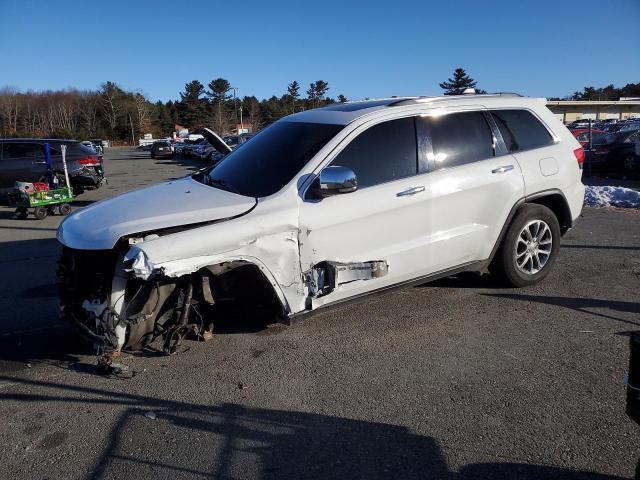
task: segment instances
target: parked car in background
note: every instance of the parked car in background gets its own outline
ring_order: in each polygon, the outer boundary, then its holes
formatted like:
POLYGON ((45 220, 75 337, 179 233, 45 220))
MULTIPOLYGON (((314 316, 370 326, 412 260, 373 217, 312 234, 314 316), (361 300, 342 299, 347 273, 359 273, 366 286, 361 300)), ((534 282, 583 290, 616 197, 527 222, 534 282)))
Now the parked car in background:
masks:
POLYGON ((152 145, 150 152, 151 158, 171 158, 173 155, 173 147, 169 141, 159 140, 161 141, 155 141, 152 145))
MULTIPOLYGON (((56 237, 63 245, 59 271, 60 303, 64 318, 100 340, 108 357, 122 348, 141 349, 164 331, 198 331, 217 319, 212 310, 220 298, 248 309, 252 304, 286 322, 317 309, 401 286, 421 283, 465 271, 492 272, 516 288, 538 283, 551 272, 560 252, 561 237, 580 217, 585 191, 581 178, 584 151, 578 142, 541 100, 505 94, 391 99, 337 104, 284 117, 232 151, 224 142, 210 144, 228 155, 217 165, 188 176, 98 202, 67 218, 60 226, 56 237), (110 315, 95 314, 97 306, 110 315)), ((170 353, 173 335, 164 344, 170 353)))
MULTIPOLYGON (((605 143, 611 140, 613 136, 601 130, 591 129, 591 137, 592 143, 605 143)), ((574 129, 570 131, 583 147, 588 146, 589 142, 589 129, 574 129)))
POLYGON ((191 156, 202 160, 206 159, 210 159, 212 154, 217 151, 208 141, 204 141, 194 146, 191 150, 191 156))
POLYGON ((183 151, 183 150, 186 145, 184 142, 176 142, 173 144, 174 150, 174 154, 178 155, 182 155, 183 151))
MULTIPOLYGON (((571 129, 577 129, 588 128, 590 120, 588 119, 579 119, 569 124, 567 128, 571 129)), ((593 127, 594 120, 591 120, 592 126, 593 127)))
POLYGON ((187 140, 184 142, 185 144, 182 150, 182 155, 186 157, 187 157, 191 156, 193 149, 197 146, 206 141, 203 137, 199 139, 194 141, 187 140))
POLYGON ((621 174, 626 176, 635 175, 640 175, 640 158, 636 151, 636 144, 640 139, 640 130, 632 131, 621 131, 613 135, 611 141, 600 143, 594 143, 592 150, 586 150, 592 171, 593 173, 602 174, 621 174))
POLYGON ((80 194, 86 189, 100 188, 104 178, 104 172, 101 157, 97 155, 94 149, 90 148, 75 140, 45 139, 0 139, 0 192, 7 194, 12 190, 16 181, 30 182, 47 181, 47 169, 45 161, 44 144, 49 143, 54 177, 54 182, 58 187, 66 184, 63 167, 61 146, 66 145, 66 161, 71 184, 75 194, 80 194))

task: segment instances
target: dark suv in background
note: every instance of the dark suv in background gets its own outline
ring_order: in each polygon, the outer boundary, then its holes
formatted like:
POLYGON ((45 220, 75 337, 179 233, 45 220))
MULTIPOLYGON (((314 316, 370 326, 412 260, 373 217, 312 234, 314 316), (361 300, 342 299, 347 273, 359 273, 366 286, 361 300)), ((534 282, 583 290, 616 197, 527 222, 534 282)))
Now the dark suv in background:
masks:
POLYGON ((103 183, 104 175, 101 157, 96 154, 95 150, 83 145, 79 142, 74 140, 44 139, 0 139, 0 193, 4 198, 13 189, 16 181, 31 182, 46 181, 47 171, 45 160, 44 144, 49 143, 54 177, 54 182, 61 186, 65 184, 61 145, 66 145, 66 159, 70 182, 75 194, 80 194, 86 189, 98 188, 103 183))

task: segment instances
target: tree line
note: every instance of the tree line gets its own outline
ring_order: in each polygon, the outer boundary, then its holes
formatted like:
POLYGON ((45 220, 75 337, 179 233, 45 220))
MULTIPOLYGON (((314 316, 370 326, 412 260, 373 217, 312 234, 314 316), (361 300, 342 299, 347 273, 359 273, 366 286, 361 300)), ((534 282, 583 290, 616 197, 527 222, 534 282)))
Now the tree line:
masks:
POLYGON ((170 136, 177 124, 194 131, 203 126, 213 127, 215 131, 225 133, 233 131, 242 118, 243 124, 257 130, 288 114, 347 100, 344 95, 338 95, 335 99, 327 96, 329 85, 324 79, 311 82, 305 92, 297 81, 291 81, 282 95, 260 100, 254 96, 235 96, 236 91, 227 79, 219 78, 211 81, 206 86, 197 80, 186 83, 179 100, 153 103, 141 92, 125 90, 114 82, 108 81, 102 84, 98 90, 82 90, 72 89, 22 92, 14 88, 6 87, 0 89, 0 136, 5 137, 100 138, 106 138, 117 141, 128 142, 136 141, 142 134, 151 133, 156 137, 170 136))
MULTIPOLYGON (((178 124, 193 131, 206 125, 223 134, 233 132, 240 120, 255 131, 287 115, 309 109, 347 101, 345 95, 328 96, 329 84, 323 80, 312 81, 306 89, 295 80, 288 84, 281 94, 260 100, 255 96, 239 96, 237 91, 226 78, 217 78, 205 85, 196 79, 186 83, 177 101, 151 103, 141 91, 127 91, 115 83, 108 80, 96 90, 21 91, 8 87, 0 88, 0 137, 105 138, 122 142, 134 142, 145 133, 151 133, 156 137, 170 136, 178 124)), ((612 85, 600 88, 588 87, 564 98, 576 100, 617 100, 621 97, 640 97, 640 83, 630 83, 618 89, 612 85)), ((466 88, 474 88, 477 93, 485 93, 463 68, 457 68, 448 80, 439 84, 445 95, 462 94, 466 88)))

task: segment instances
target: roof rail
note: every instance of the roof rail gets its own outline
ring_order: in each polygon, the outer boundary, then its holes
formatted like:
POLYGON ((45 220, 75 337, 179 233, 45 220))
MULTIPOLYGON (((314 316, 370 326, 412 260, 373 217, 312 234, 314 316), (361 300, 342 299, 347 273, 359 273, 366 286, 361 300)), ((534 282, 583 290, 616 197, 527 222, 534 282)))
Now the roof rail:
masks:
POLYGON ((454 99, 468 99, 475 96, 490 97, 523 97, 520 94, 511 92, 495 92, 497 93, 477 94, 467 94, 443 96, 424 96, 408 98, 401 98, 396 101, 389 103, 388 106, 399 106, 426 103, 432 103, 454 99))

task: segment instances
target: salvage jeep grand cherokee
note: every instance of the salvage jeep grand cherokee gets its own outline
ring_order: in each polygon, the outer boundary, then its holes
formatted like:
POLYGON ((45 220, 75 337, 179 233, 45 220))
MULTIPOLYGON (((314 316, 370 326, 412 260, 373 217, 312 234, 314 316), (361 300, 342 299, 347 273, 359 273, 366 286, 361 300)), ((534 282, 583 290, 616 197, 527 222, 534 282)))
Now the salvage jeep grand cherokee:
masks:
MULTIPOLYGON (((511 286, 531 285, 543 279, 553 267, 560 248, 560 238, 580 215, 585 192, 580 178, 584 152, 571 134, 539 100, 509 94, 386 99, 333 105, 292 115, 275 122, 209 170, 102 201, 74 213, 60 225, 57 237, 64 247, 59 269, 61 315, 78 326, 107 352, 138 348, 163 335, 167 349, 187 331, 202 332, 216 322, 216 306, 229 301, 272 307, 285 320, 312 310, 395 286, 421 282, 463 271, 490 272, 503 276, 511 286)), ((221 151, 225 144, 217 137, 209 140, 221 151)))

